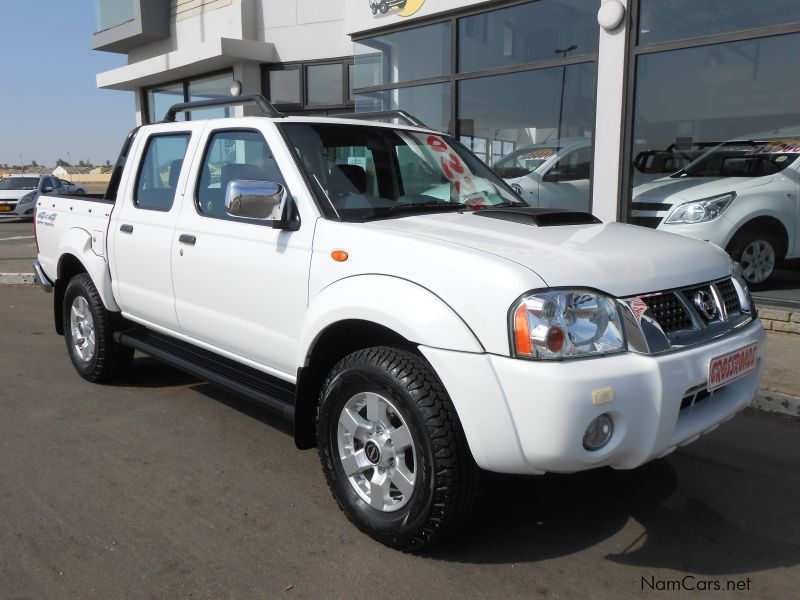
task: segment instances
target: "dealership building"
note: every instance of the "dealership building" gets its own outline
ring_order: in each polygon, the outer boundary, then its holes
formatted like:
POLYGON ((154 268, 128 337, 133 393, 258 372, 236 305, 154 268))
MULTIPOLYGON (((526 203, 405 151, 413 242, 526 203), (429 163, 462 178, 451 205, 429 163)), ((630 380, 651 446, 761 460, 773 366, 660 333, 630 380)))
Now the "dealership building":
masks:
MULTIPOLYGON (((127 65, 97 75, 98 87, 135 92, 138 122, 160 121, 170 104, 229 95, 233 84, 245 93, 263 93, 280 111, 301 116, 398 109, 411 113, 431 127, 453 134, 485 161, 510 174, 521 173, 557 154, 557 160, 539 180, 539 192, 589 209, 602 219, 650 224, 655 218, 646 202, 635 202, 634 187, 677 170, 705 149, 724 140, 747 139, 759 132, 786 132, 800 125, 800 3, 795 0, 494 0, 95 0, 97 21, 92 48, 127 55, 127 65)), ((239 108, 200 111, 192 117, 222 116, 239 108)))

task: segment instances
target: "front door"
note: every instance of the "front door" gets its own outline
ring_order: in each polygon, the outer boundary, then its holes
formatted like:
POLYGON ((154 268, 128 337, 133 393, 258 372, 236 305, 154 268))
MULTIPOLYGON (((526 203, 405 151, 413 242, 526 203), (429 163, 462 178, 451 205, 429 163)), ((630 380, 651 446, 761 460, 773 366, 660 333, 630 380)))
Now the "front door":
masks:
MULTIPOLYGON (((308 281, 315 218, 300 213, 301 223, 298 231, 272 230, 271 223, 233 217, 226 213, 224 202, 227 185, 233 180, 270 181, 283 185, 291 193, 283 173, 291 168, 287 154, 281 169, 263 132, 256 129, 238 130, 222 129, 209 132, 198 168, 193 169, 184 207, 174 234, 172 259, 177 314, 183 334, 212 347, 252 361, 288 375, 295 375, 297 345, 307 305, 308 281)), ((267 135, 278 135, 274 128, 267 130, 267 135)), ((276 136, 272 145, 276 148, 280 145, 276 136)))

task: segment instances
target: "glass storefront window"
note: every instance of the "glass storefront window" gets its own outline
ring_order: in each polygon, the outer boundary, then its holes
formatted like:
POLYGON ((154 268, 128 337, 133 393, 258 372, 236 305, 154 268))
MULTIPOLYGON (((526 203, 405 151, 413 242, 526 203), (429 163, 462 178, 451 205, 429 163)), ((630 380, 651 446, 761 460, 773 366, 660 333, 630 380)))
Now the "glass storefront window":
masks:
POLYGON ((596 19, 598 3, 590 0, 541 0, 534 2, 492 11, 460 19, 458 28, 459 70, 463 72, 515 65, 544 60, 550 60, 566 54, 570 56, 592 53, 596 50, 597 27, 596 19))
POLYGON ((632 199, 631 223, 658 226, 675 203, 734 192, 742 198, 750 187, 760 185, 759 202, 769 204, 771 193, 785 201, 787 196, 796 194, 795 183, 782 176, 796 166, 800 151, 800 33, 639 55, 637 65, 631 175, 632 199))
POLYGON ((301 71, 298 67, 293 69, 275 70, 269 72, 269 99, 272 104, 301 104, 301 71))
POLYGON ((355 87, 359 88, 449 75, 451 68, 451 29, 449 21, 369 38, 357 42, 355 46, 355 87))
POLYGON ((527 202, 534 206, 588 210, 590 206, 589 191, 592 139, 594 123, 594 62, 464 80, 458 83, 459 131, 461 141, 498 172, 507 181, 520 187, 527 202))
POLYGON ((796 0, 774 0, 764 1, 742 0, 652 0, 641 0, 639 22, 639 44, 644 45, 732 32, 800 21, 800 3, 796 0))
MULTIPOLYGON (((161 121, 171 106, 185 101, 183 82, 170 85, 149 89, 146 93, 147 97, 148 117, 150 123, 161 121)), ((185 120, 185 113, 178 113, 177 120, 185 120)))
POLYGON ((445 84, 433 84, 365 93, 356 95, 356 112, 370 112, 401 109, 407 111, 433 129, 440 131, 450 131, 450 105, 451 101, 450 84, 445 84))
POLYGON ((312 106, 319 106, 340 105, 344 102, 343 97, 343 68, 341 63, 333 64, 308 65, 306 69, 307 83, 307 105, 312 106))
MULTIPOLYGON (((190 81, 188 85, 189 101, 196 101, 229 97, 231 85, 233 81, 233 77, 232 73, 228 73, 198 79, 190 81)), ((233 107, 224 107, 218 108, 195 111, 191 112, 191 118, 195 120, 203 119, 222 118, 233 115, 233 107)))

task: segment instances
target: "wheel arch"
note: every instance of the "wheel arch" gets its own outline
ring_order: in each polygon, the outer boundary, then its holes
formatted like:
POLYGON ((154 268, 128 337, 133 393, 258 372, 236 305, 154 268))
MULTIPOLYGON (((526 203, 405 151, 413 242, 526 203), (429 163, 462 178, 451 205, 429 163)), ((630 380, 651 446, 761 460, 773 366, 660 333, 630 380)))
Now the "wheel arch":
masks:
POLYGON ((726 245, 726 250, 730 252, 735 249, 734 245, 742 238, 746 235, 756 232, 767 232, 776 237, 780 244, 778 251, 778 260, 784 259, 789 250, 790 242, 788 230, 786 226, 781 220, 774 216, 768 215, 759 215, 748 220, 741 224, 735 231, 726 245))
POLYGON ((295 401, 295 442, 299 448, 310 448, 316 444, 316 408, 320 389, 326 375, 338 361, 355 351, 372 346, 394 346, 420 354, 416 347, 423 345, 467 352, 484 352, 483 347, 473 332, 454 310, 440 298, 425 288, 407 280, 383 275, 362 275, 343 279, 331 284, 316 296, 310 304, 299 346, 296 396, 295 401))

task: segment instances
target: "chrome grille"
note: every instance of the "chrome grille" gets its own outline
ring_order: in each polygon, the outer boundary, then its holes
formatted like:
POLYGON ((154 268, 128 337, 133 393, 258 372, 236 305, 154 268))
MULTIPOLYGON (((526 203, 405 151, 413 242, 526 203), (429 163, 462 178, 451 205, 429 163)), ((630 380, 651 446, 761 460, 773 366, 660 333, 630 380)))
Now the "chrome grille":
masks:
POLYGON ((647 304, 650 315, 659 325, 666 334, 678 331, 692 328, 692 319, 685 307, 676 297, 674 293, 668 293, 641 298, 647 304))
POLYGON ((630 311, 628 333, 629 348, 636 351, 653 354, 694 345, 724 335, 753 320, 754 316, 751 312, 742 309, 740 290, 729 277, 721 280, 655 293, 631 297, 624 300, 630 311))
POLYGON ((725 307, 727 314, 730 315, 741 311, 741 304, 737 293, 732 281, 729 279, 720 282, 716 284, 722 301, 725 307))

